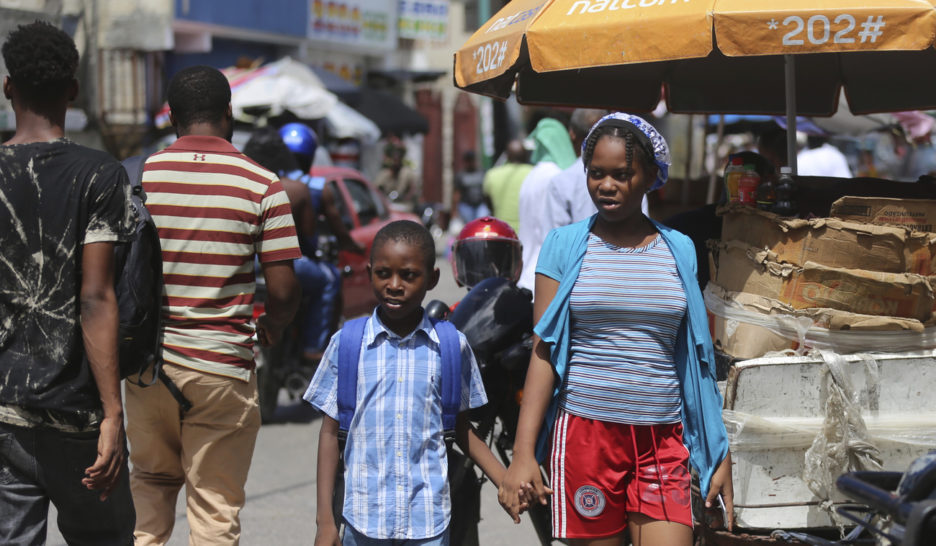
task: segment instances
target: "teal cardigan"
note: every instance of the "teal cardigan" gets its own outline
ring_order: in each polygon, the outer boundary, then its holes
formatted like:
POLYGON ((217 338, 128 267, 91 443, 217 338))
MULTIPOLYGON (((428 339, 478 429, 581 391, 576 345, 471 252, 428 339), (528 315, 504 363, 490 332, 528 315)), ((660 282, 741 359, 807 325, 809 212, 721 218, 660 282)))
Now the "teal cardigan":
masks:
MULTIPOLYGON (((685 235, 654 221, 653 222, 674 256, 678 273, 687 298, 687 313, 679 329, 674 354, 682 401, 683 439, 690 453, 690 463, 699 473, 702 491, 707 494, 714 471, 728 453, 727 433, 721 417, 722 399, 716 384, 714 352, 709 332, 705 306, 696 278, 696 254, 692 241, 685 235)), ((533 330, 544 341, 550 344, 551 361, 559 380, 556 386, 537 445, 537 457, 541 462, 546 457, 550 432, 558 410, 558 395, 567 378, 570 349, 570 322, 569 299, 585 254, 588 236, 596 216, 552 231, 548 235, 541 250, 537 272, 555 278, 557 271, 549 270, 549 263, 559 267, 559 288, 554 298, 533 330)))

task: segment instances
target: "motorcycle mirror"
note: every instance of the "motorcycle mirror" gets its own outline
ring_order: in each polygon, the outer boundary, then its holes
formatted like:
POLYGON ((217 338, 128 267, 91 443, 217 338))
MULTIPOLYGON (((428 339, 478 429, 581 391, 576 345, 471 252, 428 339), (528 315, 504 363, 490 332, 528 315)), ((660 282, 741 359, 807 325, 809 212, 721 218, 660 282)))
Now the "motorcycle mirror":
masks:
POLYGON ((425 310, 428 317, 437 320, 443 320, 447 318, 450 312, 449 306, 439 300, 432 300, 426 305, 425 310))

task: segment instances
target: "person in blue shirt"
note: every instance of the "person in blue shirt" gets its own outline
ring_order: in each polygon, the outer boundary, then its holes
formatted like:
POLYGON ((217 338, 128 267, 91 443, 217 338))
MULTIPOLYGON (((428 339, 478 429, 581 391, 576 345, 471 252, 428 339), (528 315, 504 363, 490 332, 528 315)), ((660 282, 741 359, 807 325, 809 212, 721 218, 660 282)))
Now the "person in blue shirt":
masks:
MULTIPOLYGON (((435 249, 432 237, 423 225, 409 221, 391 222, 377 233, 372 246, 368 271, 378 306, 365 325, 359 359, 356 405, 343 454, 345 494, 342 515, 347 525, 343 545, 385 545, 432 546, 449 544, 448 531, 452 506, 447 471, 448 465, 442 423, 440 338, 421 306, 426 293, 437 285, 440 273, 435 266, 435 249)), ((337 384, 340 332, 332 338, 303 399, 324 413, 319 439, 317 475, 316 545, 339 545, 338 526, 331 509, 339 458, 337 384)), ((461 363, 461 399, 455 439, 461 449, 478 464, 496 486, 505 470, 471 426, 464 411, 487 404, 479 369, 465 337, 459 332, 461 363)))
MULTIPOLYGON (((336 265, 319 256, 317 236, 299 238, 303 257, 295 262, 295 271, 302 284, 304 298, 307 302, 304 306, 304 355, 307 360, 315 361, 319 359, 341 311, 341 275, 336 265)), ((333 190, 323 177, 311 175, 311 170, 318 146, 318 138, 312 129, 301 123, 289 123, 278 129, 283 142, 292 153, 295 160, 295 166, 291 169, 278 173, 283 178, 299 181, 307 186, 314 216, 312 226, 314 231, 317 226, 317 219, 320 214, 342 250, 363 254, 365 250, 361 244, 354 240, 342 220, 336 205, 333 190)))
POLYGON ((665 140, 648 122, 636 116, 615 112, 596 122, 583 143, 582 155, 590 197, 599 211, 591 218, 551 231, 544 242, 536 268, 534 311, 536 323, 533 353, 527 374, 512 461, 499 492, 499 500, 512 515, 555 491, 552 519, 554 535, 574 545, 622 545, 628 530, 633 545, 690 545, 693 539, 689 466, 698 472, 707 508, 716 506, 718 494, 726 506, 725 527, 732 527, 731 461, 716 381, 714 355, 703 301, 696 279, 695 251, 689 238, 646 217, 641 210, 642 196, 666 182, 670 155, 665 140), (544 487, 537 461, 549 454, 552 490, 544 487))

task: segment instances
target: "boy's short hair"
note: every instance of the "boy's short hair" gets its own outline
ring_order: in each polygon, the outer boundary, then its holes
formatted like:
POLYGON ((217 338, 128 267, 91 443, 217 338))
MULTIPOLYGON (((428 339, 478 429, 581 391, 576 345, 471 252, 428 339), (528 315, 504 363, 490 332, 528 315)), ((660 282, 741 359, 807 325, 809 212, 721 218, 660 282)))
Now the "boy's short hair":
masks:
POLYGON ((20 92, 24 100, 31 104, 43 104, 60 99, 64 94, 75 77, 79 61, 79 54, 72 38, 62 30, 47 22, 38 20, 32 23, 19 26, 11 32, 2 47, 2 53, 11 81, 20 92))
POLYGON ((386 225, 378 231, 371 246, 370 261, 373 262, 374 255, 383 245, 389 241, 403 242, 418 248, 423 255, 428 271, 432 271, 435 266, 436 255, 434 241, 428 229, 420 223, 408 220, 397 220, 386 225))
POLYGON ((207 66, 193 66, 179 71, 170 81, 167 93, 167 100, 172 114, 178 126, 188 127, 195 123, 219 123, 224 120, 231 97, 230 85, 226 77, 217 69, 207 66))

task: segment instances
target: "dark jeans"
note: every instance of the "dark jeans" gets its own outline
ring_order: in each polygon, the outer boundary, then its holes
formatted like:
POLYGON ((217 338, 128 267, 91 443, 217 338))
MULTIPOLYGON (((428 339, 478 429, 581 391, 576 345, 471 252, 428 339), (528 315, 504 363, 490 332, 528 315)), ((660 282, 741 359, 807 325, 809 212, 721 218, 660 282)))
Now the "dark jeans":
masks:
POLYGON ((100 492, 87 490, 81 483, 85 469, 96 461, 98 432, 67 433, 44 427, 24 428, 0 423, 0 545, 40 545, 45 543, 49 501, 58 509, 58 528, 69 545, 132 545, 135 514, 130 492, 127 465, 125 460, 120 481, 105 502, 99 500, 100 492))

